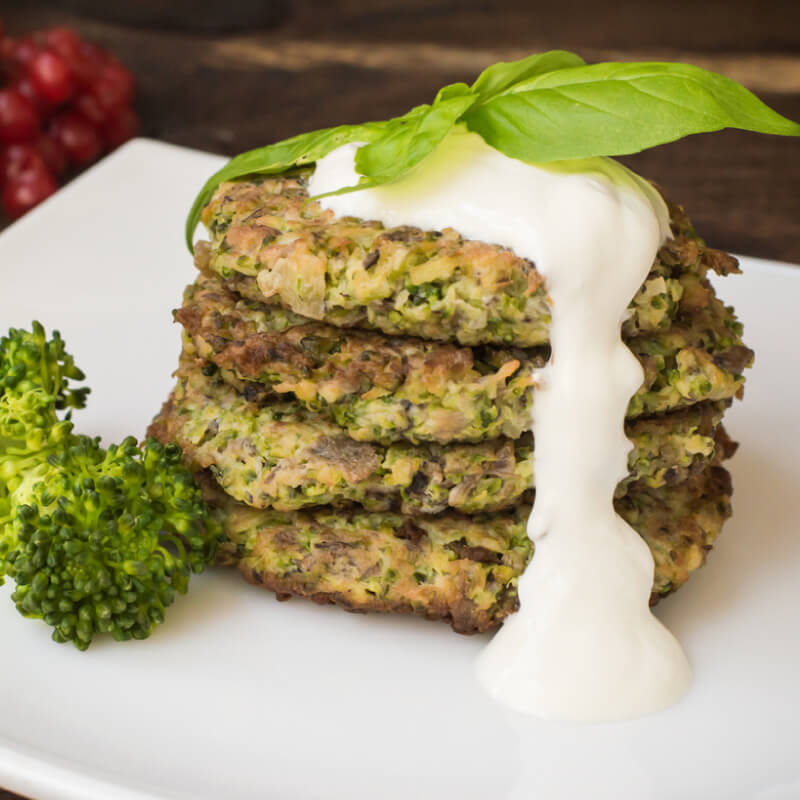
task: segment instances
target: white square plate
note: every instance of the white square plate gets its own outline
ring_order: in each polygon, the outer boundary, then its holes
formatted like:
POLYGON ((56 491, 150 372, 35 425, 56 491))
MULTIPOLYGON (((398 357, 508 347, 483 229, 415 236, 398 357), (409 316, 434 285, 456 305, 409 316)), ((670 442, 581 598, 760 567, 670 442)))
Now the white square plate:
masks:
MULTIPOLYGON (((442 625, 396 617, 358 616, 296 600, 279 605, 269 593, 247 586, 234 571, 218 570, 193 581, 193 590, 171 608, 165 625, 143 643, 96 642, 87 653, 51 643, 47 626, 20 618, 8 599, 9 585, 0 590, 0 784, 42 800, 91 800, 304 798, 498 798, 663 800, 797 800, 800 796, 800 602, 800 435, 798 431, 800 269, 743 258, 744 275, 719 281, 723 298, 736 306, 758 360, 748 379, 746 401, 734 407, 725 423, 742 446, 732 464, 735 513, 708 565, 658 611, 684 644, 696 671, 691 693, 672 710, 640 720, 603 726, 544 723, 504 711, 485 697, 473 676, 473 660, 486 639, 458 637, 442 625)), ((170 389, 181 338, 169 315, 195 272, 182 240, 184 215, 201 183, 222 163, 218 157, 140 139, 122 148, 0 235, 0 328, 29 325, 33 317, 60 329, 93 389, 87 409, 76 414, 77 429, 112 440, 142 432, 170 389)))

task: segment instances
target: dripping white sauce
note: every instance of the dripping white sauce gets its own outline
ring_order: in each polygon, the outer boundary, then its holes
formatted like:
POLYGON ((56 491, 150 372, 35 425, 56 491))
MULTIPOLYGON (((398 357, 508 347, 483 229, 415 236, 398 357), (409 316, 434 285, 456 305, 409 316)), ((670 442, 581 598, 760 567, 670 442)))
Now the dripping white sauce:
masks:
MULTIPOLYGON (((645 542, 614 511, 612 500, 616 484, 627 474, 627 455, 632 446, 622 432, 627 402, 643 381, 642 367, 621 340, 620 329, 629 302, 645 279, 660 245, 670 235, 667 208, 649 184, 611 159, 599 158, 537 167, 502 155, 475 134, 457 130, 413 172, 392 184, 320 200, 333 213, 432 230, 452 227, 465 237, 505 246, 533 262, 545 278, 552 304, 551 361, 537 374, 533 419, 535 442, 536 498, 527 533, 535 543, 535 555, 519 583, 520 610, 511 616, 478 658, 478 678, 493 697, 510 707, 542 717, 590 721, 629 718, 661 709, 677 701, 689 686, 691 671, 681 646, 648 609, 655 563, 645 542)), ((348 144, 319 160, 309 190, 315 196, 357 183, 354 156, 359 144, 348 144)))

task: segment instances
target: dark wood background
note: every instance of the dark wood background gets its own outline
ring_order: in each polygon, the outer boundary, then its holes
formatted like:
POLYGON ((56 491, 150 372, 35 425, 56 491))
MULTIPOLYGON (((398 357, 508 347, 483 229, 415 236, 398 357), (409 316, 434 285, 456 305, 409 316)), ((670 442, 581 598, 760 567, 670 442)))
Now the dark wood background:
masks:
MULTIPOLYGON (((0 0, 0 15, 12 36, 53 24, 70 24, 84 36, 114 50, 138 76, 138 103, 147 136, 229 155, 312 128, 393 116, 430 99, 444 82, 471 81, 487 64, 557 47, 576 50, 588 60, 684 60, 724 73, 744 83, 782 114, 800 121, 800 4, 795 0, 677 0, 650 2, 643 0, 560 0, 541 4, 530 0, 377 0, 283 1, 280 21, 220 33, 219 14, 225 27, 235 27, 238 16, 269 1, 226 0, 213 5, 185 0, 132 0, 118 4, 88 0, 63 0, 48 6, 16 0, 0 0), (168 5, 173 17, 153 20, 153 11, 168 5), (138 17, 139 24, 118 21, 121 16, 138 17)), ((701 234, 713 245, 741 253, 800 262, 800 141, 734 131, 694 137, 626 159, 638 171, 660 183, 669 195, 685 205, 701 234)), ((0 789, 0 800, 18 797, 0 789)))
MULTIPOLYGON (((795 0, 673 0, 669 2, 572 0, 542 3, 531 0, 329 0, 285 0, 283 21, 273 26, 225 33, 200 32, 159 25, 131 26, 107 21, 112 4, 90 0, 62 0, 53 7, 0 0, 0 13, 12 34, 54 23, 71 23, 83 34, 115 50, 137 75, 146 135, 207 150, 230 154, 317 127, 395 115, 431 98, 444 82, 470 80, 488 63, 554 47, 574 49, 588 59, 669 59, 690 61, 740 80, 781 113, 800 121, 800 4, 795 0), (67 6, 107 8, 96 17, 70 15, 62 9, 67 6)), ((627 159, 637 170, 658 182, 687 208, 701 234, 713 245, 746 254, 800 262, 800 141, 727 130, 691 138, 627 159)), ((231 0, 213 5, 174 0, 169 5, 197 24, 222 9, 232 25, 238 11, 254 0, 231 0)), ((167 5, 159 0, 130 0, 119 8, 147 10, 167 5)))

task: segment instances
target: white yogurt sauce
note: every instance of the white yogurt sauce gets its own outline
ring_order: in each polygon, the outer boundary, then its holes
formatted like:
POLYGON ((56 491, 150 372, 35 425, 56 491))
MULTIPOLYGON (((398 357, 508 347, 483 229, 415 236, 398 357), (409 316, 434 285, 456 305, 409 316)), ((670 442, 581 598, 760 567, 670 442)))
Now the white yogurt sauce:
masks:
MULTIPOLYGON (((613 160, 601 158, 536 166, 512 159, 491 148, 476 134, 457 130, 414 171, 392 184, 320 200, 333 213, 432 230, 452 227, 465 237, 509 247, 519 256, 532 260, 546 281, 552 305, 551 362, 537 374, 533 419, 535 442, 536 498, 527 533, 535 543, 535 555, 519 583, 520 610, 511 616, 478 658, 478 677, 489 693, 504 704, 541 717, 590 721, 627 718, 658 710, 675 702, 687 690, 692 674, 681 646, 648 609, 655 565, 646 543, 614 511, 612 500, 616 484, 627 475, 627 455, 632 445, 622 432, 627 403, 643 381, 642 367, 621 340, 620 329, 629 302, 646 278, 660 245, 670 235, 668 212, 662 199, 649 184, 613 160)), ((320 160, 310 183, 312 196, 358 183, 353 159, 359 144, 347 144, 320 160)))

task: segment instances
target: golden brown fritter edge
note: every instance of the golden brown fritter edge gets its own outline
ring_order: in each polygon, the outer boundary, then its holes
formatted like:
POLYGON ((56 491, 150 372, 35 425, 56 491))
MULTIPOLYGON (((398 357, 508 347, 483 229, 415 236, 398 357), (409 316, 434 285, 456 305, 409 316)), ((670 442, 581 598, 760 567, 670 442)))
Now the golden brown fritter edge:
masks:
MULTIPOLYGON (((465 239, 454 230, 426 231, 406 226, 387 229, 380 222, 338 217, 309 199, 307 187, 309 168, 275 176, 256 176, 220 184, 201 216, 212 237, 210 242, 199 242, 194 253, 199 270, 219 275, 241 296, 280 306, 307 317, 340 326, 371 328, 387 333, 458 342, 465 345, 492 343, 529 347, 547 344, 551 309, 544 282, 534 264, 497 245, 465 239)), ((705 277, 708 268, 724 273, 738 270, 735 258, 704 246, 680 206, 670 206, 673 238, 661 247, 645 284, 632 302, 623 330, 626 336, 667 328, 678 310, 700 302, 708 287, 705 277)))
MULTIPOLYGON (((451 509, 467 514, 506 509, 529 499, 535 482, 532 434, 516 439, 501 438, 473 444, 411 444, 403 441, 388 445, 354 441, 334 423, 305 409, 299 402, 281 398, 259 404, 250 402, 217 376, 204 374, 199 367, 184 362, 178 372, 178 383, 149 431, 162 442, 175 441, 181 446, 186 462, 194 471, 210 468, 222 489, 233 498, 254 507, 290 511, 312 506, 356 502, 370 510, 399 510, 408 515, 435 514, 451 509)), ((702 403, 668 414, 628 421, 625 430, 633 445, 628 457, 629 475, 617 488, 617 496, 624 495, 631 483, 643 480, 650 488, 679 483, 719 458, 724 435, 720 422, 726 403, 702 403)))
MULTIPOLYGON (((457 633, 474 633, 493 629, 518 608, 517 582, 534 551, 525 531, 530 506, 521 506, 511 512, 468 516, 450 513, 434 517, 412 517, 384 512, 322 508, 310 511, 284 513, 252 509, 227 498, 207 475, 203 478, 211 501, 217 504, 227 539, 220 549, 220 562, 238 567, 246 580, 274 591, 280 600, 296 596, 358 612, 404 613, 449 622, 457 633)), ((655 571, 651 604, 677 589, 703 564, 731 511, 730 498, 732 489, 728 472, 720 467, 711 467, 679 486, 654 490, 638 487, 616 502, 617 512, 643 537, 654 555, 655 571)))

